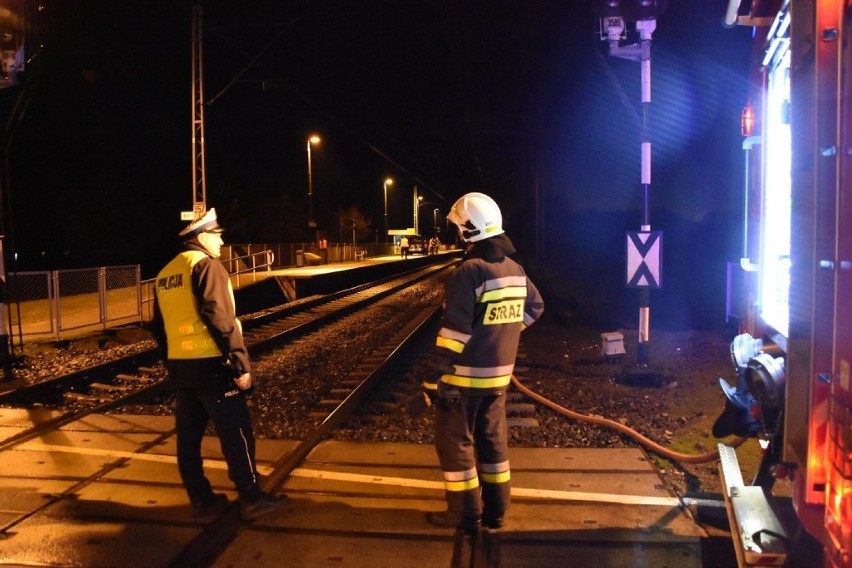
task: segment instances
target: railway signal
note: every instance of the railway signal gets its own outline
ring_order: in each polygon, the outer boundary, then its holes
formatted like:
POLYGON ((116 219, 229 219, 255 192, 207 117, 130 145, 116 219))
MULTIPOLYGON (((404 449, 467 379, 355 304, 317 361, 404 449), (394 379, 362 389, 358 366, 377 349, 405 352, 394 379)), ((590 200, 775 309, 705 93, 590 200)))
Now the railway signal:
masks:
POLYGON ((643 221, 639 232, 628 232, 627 239, 628 286, 640 288, 640 300, 636 368, 628 370, 633 382, 657 381, 658 377, 649 367, 650 319, 650 289, 660 286, 662 231, 652 231, 649 216, 649 192, 651 181, 651 144, 648 121, 651 99, 651 39, 656 27, 656 19, 665 9, 667 0, 601 0, 595 4, 600 18, 600 38, 608 43, 609 55, 639 62, 641 67, 641 94, 642 110, 641 135, 641 166, 640 179, 643 190, 643 221), (633 35, 638 34, 638 43, 624 44, 629 32, 633 35))

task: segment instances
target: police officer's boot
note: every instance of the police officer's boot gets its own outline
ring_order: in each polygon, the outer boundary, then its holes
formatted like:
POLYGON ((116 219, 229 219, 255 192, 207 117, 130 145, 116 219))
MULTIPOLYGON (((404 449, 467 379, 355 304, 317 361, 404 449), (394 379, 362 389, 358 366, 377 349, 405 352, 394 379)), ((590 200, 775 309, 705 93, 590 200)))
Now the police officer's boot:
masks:
POLYGON ((254 520, 263 515, 272 511, 282 508, 287 502, 288 498, 284 495, 274 495, 264 492, 258 486, 254 486, 249 490, 240 492, 239 500, 241 516, 244 520, 249 521, 254 520))

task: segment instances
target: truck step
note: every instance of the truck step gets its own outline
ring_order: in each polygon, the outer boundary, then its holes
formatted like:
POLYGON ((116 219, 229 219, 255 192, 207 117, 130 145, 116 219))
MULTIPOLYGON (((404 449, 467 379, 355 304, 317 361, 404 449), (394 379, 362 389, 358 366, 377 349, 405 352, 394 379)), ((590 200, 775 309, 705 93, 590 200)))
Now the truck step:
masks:
POLYGON ((734 448, 719 443, 720 467, 724 489, 724 496, 735 550, 740 568, 751 566, 782 566, 786 563, 790 541, 786 531, 779 519, 773 504, 775 498, 759 486, 745 486, 734 448))

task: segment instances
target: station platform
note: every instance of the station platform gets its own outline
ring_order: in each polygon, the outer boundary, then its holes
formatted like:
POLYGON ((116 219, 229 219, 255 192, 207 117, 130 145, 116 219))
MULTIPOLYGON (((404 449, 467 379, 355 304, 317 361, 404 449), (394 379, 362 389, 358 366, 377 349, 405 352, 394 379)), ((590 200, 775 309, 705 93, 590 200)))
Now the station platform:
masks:
MULTIPOLYGON (((147 568, 173 565, 179 552, 202 532, 210 519, 193 519, 176 467, 174 421, 170 416, 96 415, 65 426, 59 431, 0 451, 0 566, 65 566, 147 568)), ((432 568, 450 566, 454 551, 454 532, 429 525, 425 513, 445 509, 439 466, 432 445, 326 441, 313 451, 282 487, 289 500, 286 507, 243 527, 213 565, 224 567, 311 567, 318 566, 432 568)), ((639 449, 512 448, 513 505, 499 534, 501 567, 580 566, 676 566, 686 568, 702 566, 700 538, 706 536, 678 500, 665 493, 655 468, 639 449)), ((215 437, 203 440, 206 470, 215 490, 235 499, 215 437)), ((0 409, 0 438, 7 439, 34 422, 51 418, 51 412, 0 409)), ((296 446, 296 441, 259 440, 256 448, 262 474, 276 460, 296 446)))
MULTIPOLYGON (((435 262, 436 255, 410 255, 405 260, 398 255, 366 257, 361 260, 281 268, 257 273, 247 277, 232 276, 232 282, 235 292, 238 315, 244 315, 314 295, 331 293, 409 270, 435 262)), ((443 258, 461 257, 461 249, 438 252, 438 257, 443 258)))

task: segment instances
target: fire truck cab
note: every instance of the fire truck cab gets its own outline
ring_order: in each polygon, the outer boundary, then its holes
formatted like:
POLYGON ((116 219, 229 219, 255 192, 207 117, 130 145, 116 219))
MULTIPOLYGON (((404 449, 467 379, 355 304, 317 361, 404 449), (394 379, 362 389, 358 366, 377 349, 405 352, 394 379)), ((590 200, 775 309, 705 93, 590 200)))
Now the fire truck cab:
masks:
MULTIPOLYGON (((740 333, 731 345, 731 358, 739 372, 739 385, 725 385, 727 420, 718 422, 719 434, 730 433, 759 437, 768 443, 762 467, 749 487, 741 484, 731 448, 720 447, 734 540, 741 565, 782 565, 795 555, 796 539, 785 534, 770 536, 781 527, 763 526, 755 528, 743 519, 746 509, 760 506, 734 506, 735 501, 759 500, 751 486, 768 493, 774 477, 789 476, 794 487, 793 504, 802 528, 823 546, 822 566, 852 567, 852 398, 849 385, 852 356, 852 74, 848 73, 852 57, 852 8, 840 0, 753 0, 746 15, 738 0, 731 0, 725 24, 755 27, 752 86, 742 122, 745 167, 742 258, 732 266, 732 281, 742 284, 731 292, 730 302, 738 316, 740 333)), ((818 558, 808 566, 821 565, 818 558)))

